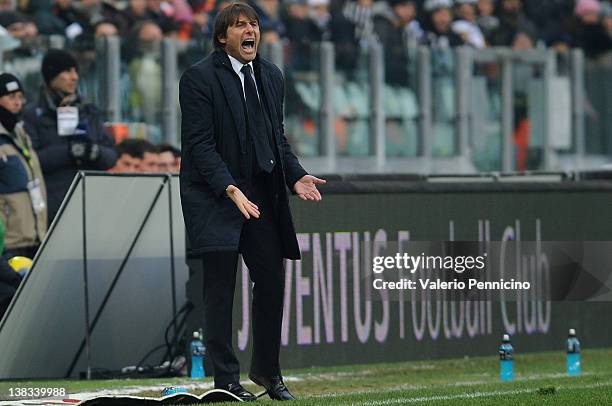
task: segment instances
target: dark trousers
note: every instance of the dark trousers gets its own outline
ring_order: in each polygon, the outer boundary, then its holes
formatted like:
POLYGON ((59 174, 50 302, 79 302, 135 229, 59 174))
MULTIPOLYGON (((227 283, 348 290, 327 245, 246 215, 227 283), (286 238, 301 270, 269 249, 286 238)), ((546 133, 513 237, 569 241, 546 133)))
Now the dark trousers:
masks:
MULTIPOLYGON (((260 219, 251 218, 245 222, 241 234, 239 249, 248 268, 253 287, 252 313, 253 347, 250 371, 258 375, 269 376, 280 374, 279 355, 284 293, 284 272, 280 236, 274 206, 274 187, 273 176, 265 173, 257 175, 246 194, 260 209, 260 219)), ((239 381, 239 364, 232 347, 233 328, 232 323, 232 314, 234 293, 239 252, 222 251, 206 253, 202 256, 204 273, 204 336, 208 355, 213 365, 215 385, 222 386, 239 381)))

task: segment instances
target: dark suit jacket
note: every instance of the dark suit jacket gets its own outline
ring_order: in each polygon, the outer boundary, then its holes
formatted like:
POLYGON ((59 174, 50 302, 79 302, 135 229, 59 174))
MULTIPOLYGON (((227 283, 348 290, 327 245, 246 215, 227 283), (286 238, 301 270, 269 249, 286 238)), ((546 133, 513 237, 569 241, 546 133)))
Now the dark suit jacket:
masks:
MULTIPOLYGON (((179 96, 182 115, 182 159, 180 177, 182 206, 190 247, 190 254, 196 255, 211 251, 237 250, 243 223, 247 221, 224 191, 228 185, 234 184, 244 191, 252 175, 251 150, 248 144, 246 120, 240 79, 232 68, 229 58, 224 52, 216 51, 187 70, 181 77, 179 88, 179 96)), ((279 153, 283 180, 289 190, 306 173, 293 153, 284 134, 283 115, 284 81, 280 70, 269 62, 257 57, 253 64, 259 92, 263 96, 269 111, 275 143, 279 153)), ((300 255, 289 208, 287 192, 283 187, 284 192, 279 195, 278 209, 279 223, 284 257, 297 260, 300 255)))

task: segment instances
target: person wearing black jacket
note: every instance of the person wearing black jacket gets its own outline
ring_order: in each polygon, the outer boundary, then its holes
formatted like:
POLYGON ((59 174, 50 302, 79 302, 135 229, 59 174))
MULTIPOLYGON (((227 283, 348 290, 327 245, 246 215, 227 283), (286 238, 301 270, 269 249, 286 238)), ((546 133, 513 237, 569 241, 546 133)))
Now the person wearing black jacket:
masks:
POLYGON ((372 11, 373 30, 377 43, 384 44, 385 70, 385 81, 391 85, 408 86, 408 74, 410 66, 408 48, 417 46, 423 39, 424 33, 417 19, 417 2, 410 0, 391 0, 387 2, 380 1, 373 4, 372 11))
POLYGON ((106 170, 114 166, 117 156, 111 139, 105 132, 101 115, 98 109, 92 105, 83 102, 77 90, 78 78, 77 62, 72 55, 65 51, 57 49, 50 49, 43 59, 41 71, 45 84, 41 89, 39 100, 26 106, 23 113, 25 128, 38 155, 47 186, 48 208, 48 222, 52 222, 73 179, 79 170, 106 170))
POLYGON ((180 174, 181 201, 191 256, 201 258, 204 271, 204 337, 214 371, 215 387, 225 389, 248 401, 255 400, 255 396, 243 388, 239 381, 239 364, 232 348, 232 309, 239 252, 243 257, 253 281, 253 351, 249 377, 255 383, 265 387, 270 398, 281 400, 294 399, 283 382, 279 360, 285 272, 282 258, 299 259, 300 254, 288 202, 287 187, 304 200, 318 201, 322 198, 315 185, 326 182, 310 175, 300 165, 285 136, 283 126, 284 81, 281 70, 256 54, 260 38, 258 15, 245 3, 233 3, 220 12, 215 21, 214 38, 215 52, 187 70, 180 79, 179 96, 182 114, 182 162, 180 174))
POLYGON ((612 50, 612 38, 606 30, 602 22, 600 14, 601 12, 601 4, 595 1, 583 0, 576 3, 575 16, 571 24, 572 26, 571 32, 572 38, 571 45, 583 49, 585 56, 590 59, 595 59, 604 54, 612 50))

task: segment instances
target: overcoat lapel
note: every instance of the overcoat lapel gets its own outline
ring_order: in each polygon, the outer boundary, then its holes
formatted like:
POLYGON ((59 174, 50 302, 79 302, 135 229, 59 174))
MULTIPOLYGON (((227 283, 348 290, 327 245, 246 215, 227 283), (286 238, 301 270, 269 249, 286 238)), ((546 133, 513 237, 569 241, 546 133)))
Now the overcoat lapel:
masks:
POLYGON ((273 99, 273 91, 271 86, 271 82, 265 69, 262 69, 261 64, 259 64, 260 76, 262 84, 264 96, 269 110, 273 133, 273 136, 277 147, 279 143, 278 134, 277 130, 281 127, 276 114, 277 103, 280 101, 273 99))
POLYGON ((242 154, 246 154, 246 125, 243 98, 236 83, 238 79, 232 67, 228 56, 224 53, 217 52, 215 55, 215 73, 220 83, 236 125, 242 154))

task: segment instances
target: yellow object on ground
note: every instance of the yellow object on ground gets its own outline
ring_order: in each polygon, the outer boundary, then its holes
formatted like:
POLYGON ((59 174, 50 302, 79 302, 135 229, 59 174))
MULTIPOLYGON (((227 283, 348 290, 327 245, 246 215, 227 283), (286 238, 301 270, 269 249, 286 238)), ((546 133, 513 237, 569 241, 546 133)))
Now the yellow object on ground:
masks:
POLYGON ((31 259, 23 256, 16 256, 9 259, 8 262, 11 267, 12 268, 17 272, 19 272, 23 270, 29 271, 31 269, 33 262, 31 259))

